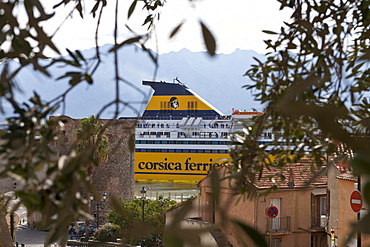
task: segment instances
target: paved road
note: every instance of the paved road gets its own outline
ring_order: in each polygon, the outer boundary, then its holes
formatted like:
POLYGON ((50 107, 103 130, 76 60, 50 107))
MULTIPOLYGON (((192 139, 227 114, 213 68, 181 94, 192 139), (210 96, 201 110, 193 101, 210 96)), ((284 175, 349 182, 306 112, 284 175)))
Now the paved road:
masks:
MULTIPOLYGON (((21 244, 24 244, 25 247, 44 247, 44 242, 48 233, 47 231, 41 231, 27 227, 27 212, 26 208, 22 205, 21 204, 17 210, 16 209, 16 213, 19 217, 18 220, 20 221, 17 227, 18 228, 15 232, 16 242, 18 242, 18 246, 21 247, 21 244)), ((10 201, 9 206, 10 208, 20 200, 16 198, 14 198, 10 201)), ((13 196, 12 192, 8 192, 4 194, 11 197, 13 196)), ((50 246, 54 247, 53 245, 50 246)))
POLYGON ((25 225, 18 225, 18 230, 15 232, 16 236, 16 241, 18 242, 19 246, 20 247, 22 243, 23 244, 27 247, 44 247, 44 241, 48 232, 46 231, 33 230, 25 225))

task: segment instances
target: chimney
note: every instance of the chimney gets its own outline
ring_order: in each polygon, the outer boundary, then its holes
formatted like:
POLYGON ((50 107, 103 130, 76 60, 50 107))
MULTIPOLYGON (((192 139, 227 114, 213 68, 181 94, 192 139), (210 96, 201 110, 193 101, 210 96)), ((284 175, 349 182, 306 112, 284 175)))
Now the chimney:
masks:
POLYGON ((293 168, 291 168, 289 169, 289 173, 288 184, 287 182, 288 187, 295 187, 294 179, 293 168))

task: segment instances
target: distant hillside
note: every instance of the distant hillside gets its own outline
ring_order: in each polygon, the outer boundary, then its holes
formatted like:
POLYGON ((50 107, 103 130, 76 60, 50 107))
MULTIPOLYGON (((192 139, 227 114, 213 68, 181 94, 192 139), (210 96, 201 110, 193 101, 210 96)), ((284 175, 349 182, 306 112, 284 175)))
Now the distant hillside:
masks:
MULTIPOLYGON (((146 102, 151 94, 151 88, 141 85, 142 80, 172 81, 176 77, 182 82, 225 114, 230 114, 232 108, 250 111, 253 107, 261 111, 262 107, 253 101, 251 94, 241 87, 248 83, 248 78, 242 76, 254 61, 253 57, 263 57, 253 51, 236 50, 233 54, 220 54, 213 58, 202 52, 191 52, 185 49, 180 51, 159 55, 159 66, 156 78, 154 77, 155 66, 146 53, 133 45, 125 47, 119 51, 119 65, 121 79, 135 87, 130 86, 122 81, 120 95, 123 100, 131 104, 134 108, 126 108, 119 116, 133 116, 141 113, 145 108, 146 102)), ((93 76, 94 84, 81 83, 67 97, 66 111, 58 113, 68 115, 74 118, 83 118, 97 113, 101 107, 111 101, 114 97, 114 78, 113 55, 106 52, 112 45, 105 45, 101 47, 103 54, 102 64, 93 76)), ((18 95, 18 100, 23 101, 28 99, 34 90, 47 99, 52 99, 67 88, 67 80, 57 80, 55 79, 67 71, 76 70, 69 68, 62 68, 55 66, 49 70, 55 78, 49 78, 34 72, 31 68, 27 68, 16 78, 24 93, 18 95)), ((94 48, 82 52, 86 58, 94 56, 94 48)), ((113 107, 102 116, 107 119, 112 117, 113 107)))

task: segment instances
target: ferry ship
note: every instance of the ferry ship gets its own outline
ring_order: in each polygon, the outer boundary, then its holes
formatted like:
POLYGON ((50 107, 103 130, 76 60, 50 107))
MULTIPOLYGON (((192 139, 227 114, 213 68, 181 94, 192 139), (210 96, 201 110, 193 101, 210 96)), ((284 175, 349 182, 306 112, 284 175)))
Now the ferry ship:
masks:
POLYGON ((143 114, 138 120, 136 128, 135 165, 135 181, 153 183, 157 182, 178 183, 196 183, 210 172, 223 164, 225 158, 229 157, 229 145, 228 135, 244 127, 238 122, 242 119, 247 120, 262 113, 260 112, 233 111, 231 115, 225 115, 178 80, 176 79, 172 82, 142 81, 143 85, 152 87, 154 92, 143 114))

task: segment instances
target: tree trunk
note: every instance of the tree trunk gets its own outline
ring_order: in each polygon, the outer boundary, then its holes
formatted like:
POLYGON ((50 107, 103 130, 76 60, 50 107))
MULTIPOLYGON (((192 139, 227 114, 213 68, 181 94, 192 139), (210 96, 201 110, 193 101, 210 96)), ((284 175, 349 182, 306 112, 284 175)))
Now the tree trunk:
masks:
POLYGON ((0 247, 13 247, 13 241, 12 241, 9 229, 5 216, 5 212, 3 208, 1 206, 0 209, 0 239, 1 239, 0 243, 0 247))

